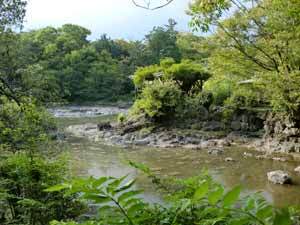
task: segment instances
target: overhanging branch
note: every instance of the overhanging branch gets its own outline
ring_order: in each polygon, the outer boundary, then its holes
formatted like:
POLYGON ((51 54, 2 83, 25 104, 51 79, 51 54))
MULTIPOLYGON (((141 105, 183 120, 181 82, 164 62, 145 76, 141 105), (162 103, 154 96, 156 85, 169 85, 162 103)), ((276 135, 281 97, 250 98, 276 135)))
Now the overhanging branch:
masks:
POLYGON ((145 1, 145 5, 143 5, 139 3, 138 4, 136 0, 132 0, 133 4, 138 7, 141 8, 149 10, 156 10, 164 7, 172 3, 175 0, 166 0, 166 3, 164 3, 158 6, 152 7, 151 6, 151 0, 147 1, 145 1))

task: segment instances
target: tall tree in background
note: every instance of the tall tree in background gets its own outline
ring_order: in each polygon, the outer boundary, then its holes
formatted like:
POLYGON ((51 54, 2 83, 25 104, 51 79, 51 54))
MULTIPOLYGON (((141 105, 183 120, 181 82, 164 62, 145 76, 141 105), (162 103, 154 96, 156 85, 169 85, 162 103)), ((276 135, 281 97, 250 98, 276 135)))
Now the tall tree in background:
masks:
POLYGON ((159 26, 160 27, 154 27, 152 31, 147 35, 146 36, 146 43, 150 52, 153 62, 154 63, 159 63, 160 60, 164 58, 170 57, 176 60, 176 61, 180 61, 181 57, 181 54, 179 49, 177 45, 177 36, 178 32, 175 29, 176 24, 177 24, 175 20, 171 19, 169 19, 168 24, 163 27, 159 26))
POLYGON ((26 2, 22 0, 1 0, 0 3, 0 94, 5 96, 15 101, 19 104, 19 97, 17 91, 18 83, 20 82, 19 77, 17 73, 18 67, 18 63, 16 59, 17 55, 16 44, 17 46, 17 34, 13 33, 12 29, 17 29, 22 27, 23 20, 25 15, 26 2))

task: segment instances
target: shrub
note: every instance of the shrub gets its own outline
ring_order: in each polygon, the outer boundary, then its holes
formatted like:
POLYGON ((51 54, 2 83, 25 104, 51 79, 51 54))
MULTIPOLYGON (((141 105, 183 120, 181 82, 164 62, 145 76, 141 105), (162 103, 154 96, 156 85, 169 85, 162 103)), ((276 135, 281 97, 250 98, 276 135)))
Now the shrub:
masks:
POLYGON ((192 118, 193 119, 203 119, 204 114, 208 114, 208 109, 212 103, 213 99, 213 97, 212 93, 208 92, 201 92, 196 94, 190 95, 185 95, 184 98, 177 111, 177 117, 178 117, 184 120, 192 118))
POLYGON ((168 81, 162 82, 156 79, 153 83, 146 85, 141 94, 139 99, 136 100, 132 109, 131 110, 131 114, 145 114, 149 117, 155 119, 153 120, 158 120, 162 119, 166 117, 172 118, 176 112, 176 108, 180 105, 182 98, 182 93, 180 89, 176 83, 172 81, 168 81))
POLYGON ((17 105, 15 102, 9 101, 6 99, 1 99, 2 105, 0 105, 0 138, 1 140, 0 147, 5 149, 11 151, 15 152, 21 150, 30 149, 31 151, 35 150, 40 146, 47 140, 49 132, 54 130, 56 128, 55 123, 53 118, 51 118, 47 111, 41 107, 39 107, 32 103, 22 103, 21 105, 17 105))
POLYGON ((159 66, 155 65, 150 65, 152 66, 142 67, 138 68, 135 73, 134 72, 133 79, 134 85, 138 88, 142 88, 145 84, 146 81, 151 81, 155 80, 155 74, 161 71, 161 69, 159 66))
POLYGON ((65 197, 63 192, 57 193, 47 193, 43 190, 49 187, 65 181, 66 177, 66 163, 64 159, 54 160, 48 160, 39 156, 29 157, 28 154, 22 153, 17 153, 13 155, 10 155, 6 158, 1 160, 0 165, 0 212, 3 212, 3 215, 0 214, 0 224, 7 224, 23 225, 27 224, 44 225, 55 219, 60 220, 69 219, 73 219, 77 216, 82 213, 83 205, 73 196, 65 197))
POLYGON ((212 93, 213 95, 213 104, 219 106, 223 106, 225 101, 231 96, 233 86, 232 81, 229 80, 224 78, 222 79, 217 79, 213 77, 214 78, 209 79, 205 84, 204 89, 205 90, 212 93))
POLYGON ((121 123, 125 122, 126 118, 125 114, 121 113, 119 113, 117 119, 118 122, 121 123))
MULTIPOLYGON (((80 192, 85 200, 91 201, 99 207, 99 213, 95 219, 81 223, 86 225, 99 224, 146 225, 179 225, 202 224, 213 225, 211 224, 264 225, 289 225, 296 224, 299 219, 295 215, 299 214, 298 209, 277 209, 273 207, 257 194, 252 196, 240 197, 242 187, 238 186, 226 192, 223 186, 217 183, 209 176, 205 174, 204 175, 184 180, 175 180, 167 182, 172 185, 162 186, 164 180, 157 178, 146 166, 134 163, 135 166, 142 170, 157 184, 172 197, 168 198, 167 207, 159 204, 154 205, 145 203, 139 196, 141 192, 132 188, 135 180, 131 180, 125 182, 126 177, 119 178, 103 177, 97 179, 92 178, 76 181, 76 180, 69 184, 59 185, 49 189, 49 191, 55 191, 66 190, 70 193, 75 193, 80 192)), ((51 225, 75 225, 75 222, 64 223, 55 221, 51 225)))
POLYGON ((180 87, 183 92, 187 94, 193 89, 191 88, 197 88, 199 92, 203 90, 202 89, 204 83, 210 76, 210 74, 204 70, 202 66, 200 64, 196 64, 189 61, 184 61, 178 64, 173 64, 172 66, 165 70, 164 78, 170 80, 174 80, 180 87))

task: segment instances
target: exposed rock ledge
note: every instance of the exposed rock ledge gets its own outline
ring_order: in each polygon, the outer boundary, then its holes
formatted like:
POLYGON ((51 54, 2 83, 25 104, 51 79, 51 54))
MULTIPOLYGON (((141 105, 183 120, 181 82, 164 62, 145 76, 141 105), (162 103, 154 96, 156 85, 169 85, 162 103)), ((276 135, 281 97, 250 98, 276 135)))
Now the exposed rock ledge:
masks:
MULTIPOLYGON (((70 126, 65 130, 74 136, 87 138, 93 141, 99 142, 103 142, 108 145, 115 145, 124 147, 139 146, 147 146, 163 148, 181 148, 197 150, 200 149, 208 149, 212 150, 211 154, 216 153, 213 151, 222 151, 223 148, 235 145, 246 147, 260 151, 261 153, 255 154, 244 152, 244 158, 254 158, 258 160, 265 159, 284 162, 291 160, 300 161, 300 154, 296 153, 287 155, 274 155, 273 152, 267 151, 262 147, 263 139, 247 137, 238 132, 232 132, 228 134, 221 132, 211 132, 194 130, 190 130, 159 128, 141 128, 141 126, 137 124, 130 126, 122 127, 108 123, 96 124, 88 123, 90 124, 76 125, 70 126)), ((230 159, 229 159, 225 161, 235 161, 230 159)))
POLYGON ((150 146, 164 148, 170 148, 181 147, 189 149, 197 149, 213 147, 222 147, 229 146, 233 143, 233 139, 228 138, 223 134, 219 132, 203 132, 199 131, 183 130, 160 128, 153 130, 150 128, 144 128, 135 130, 132 126, 130 130, 129 126, 125 132, 114 127, 109 128, 109 125, 100 124, 102 125, 93 124, 85 124, 81 125, 77 125, 69 126, 66 131, 76 136, 89 138, 91 140, 96 141, 100 141, 102 140, 111 145, 128 146, 134 145, 139 146, 150 146))

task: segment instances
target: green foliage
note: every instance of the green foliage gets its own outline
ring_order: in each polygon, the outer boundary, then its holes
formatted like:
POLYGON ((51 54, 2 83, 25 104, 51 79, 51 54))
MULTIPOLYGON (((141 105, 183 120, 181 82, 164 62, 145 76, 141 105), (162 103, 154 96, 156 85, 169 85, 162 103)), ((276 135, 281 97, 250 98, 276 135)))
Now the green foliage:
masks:
POLYGON ((223 106, 226 99, 230 97, 232 92, 233 86, 233 85, 232 81, 220 78, 214 77, 214 76, 208 80, 205 84, 204 86, 204 90, 212 93, 213 95, 213 103, 214 105, 223 106))
POLYGON ((5 98, 1 98, 0 115, 0 137, 1 141, 0 146, 3 149, 14 152, 22 150, 36 151, 37 149, 41 149, 43 144, 47 141, 50 132, 55 130, 56 128, 53 118, 51 118, 47 111, 41 107, 39 107, 34 104, 30 102, 19 105, 17 103, 10 101, 5 98))
MULTIPOLYGON (((192 17, 191 26, 196 29, 200 29, 204 31, 213 30, 217 32, 211 37, 214 40, 215 46, 209 60, 209 66, 213 74, 218 77, 225 76, 226 80, 232 81, 233 85, 232 94, 237 96, 239 91, 239 87, 238 83, 247 80, 264 83, 255 90, 262 93, 258 101, 264 101, 265 106, 271 104, 274 110, 284 110, 293 115, 297 114, 298 100, 297 93, 299 92, 298 87, 298 74, 300 62, 299 57, 299 48, 300 32, 299 34, 300 8, 299 1, 287 0, 289 1, 278 0, 272 1, 268 0, 249 2, 251 1, 232 1, 216 0, 210 1, 195 1, 191 4, 189 13, 192 17)), ((250 86, 249 90, 252 91, 250 86)))
POLYGON ((156 64, 160 62, 161 59, 169 57, 175 59, 177 62, 181 60, 181 54, 179 49, 176 43, 177 41, 177 33, 178 33, 175 29, 175 27, 177 23, 173 19, 169 19, 168 24, 163 27, 154 27, 153 29, 146 37, 147 46, 152 60, 152 64, 156 64))
POLYGON ((26 5, 26 1, 20 0, 2 0, 0 3, 0 32, 5 31, 9 28, 17 26, 21 26, 24 18, 26 10, 25 9, 26 5))
MULTIPOLYGON (((157 224, 174 225, 205 224, 210 225, 214 224, 261 225, 291 225, 297 222, 296 212, 295 209, 276 209, 273 207, 257 194, 245 197, 241 197, 241 187, 236 187, 226 192, 223 186, 215 182, 210 176, 203 174, 202 176, 181 180, 172 181, 171 186, 164 189, 168 192, 169 199, 167 203, 167 207, 157 204, 153 205, 144 203, 138 195, 141 191, 136 191, 131 188, 135 180, 131 180, 125 183, 126 176, 119 179, 103 177, 98 179, 92 178, 84 180, 74 181, 70 184, 65 184, 48 189, 48 191, 57 191, 67 189, 70 193, 79 192, 83 193, 82 197, 87 200, 90 200, 99 206, 99 214, 93 220, 85 221, 79 224, 128 224, 132 225, 136 224, 150 225, 157 224)), ((144 172, 151 178, 155 177, 149 169, 142 164, 134 163, 130 163, 135 167, 140 169, 144 172)), ((51 224, 56 225, 71 225, 78 224, 73 222, 65 223, 56 221, 51 224)), ((152 180, 159 185, 165 181, 157 178, 152 180)))
POLYGON ((202 91, 202 88, 204 83, 210 76, 210 74, 203 69, 201 65, 193 63, 190 61, 184 61, 178 64, 174 64, 165 71, 165 79, 168 79, 173 80, 177 83, 178 83, 182 91, 188 94, 193 88, 199 91, 202 91))
POLYGON ((288 111, 294 116, 298 116, 300 111, 300 71, 294 71, 288 74, 284 74, 268 73, 263 76, 259 83, 261 85, 265 88, 266 94, 269 98, 273 107, 277 110, 281 110, 288 111), (268 89, 269 86, 272 86, 272 88, 268 89))
POLYGON ((155 74, 159 74, 160 70, 161 70, 159 66, 155 65, 150 65, 150 66, 138 68, 134 74, 133 79, 134 84, 137 88, 141 88, 145 85, 145 81, 146 82, 152 81, 156 79, 155 74))
POLYGON ((149 117, 158 120, 165 118, 171 117, 175 114, 176 110, 179 105, 182 98, 182 93, 176 83, 171 81, 167 81, 163 82, 159 80, 155 80, 153 83, 146 85, 141 94, 139 98, 135 102, 131 110, 131 114, 145 114, 149 117))
POLYGON ((195 35, 192 33, 178 33, 177 38, 177 44, 182 56, 182 59, 191 60, 197 62, 206 64, 208 59, 208 58, 212 52, 211 48, 210 47, 207 43, 209 39, 199 36, 195 35))
POLYGON ((180 63, 176 63, 173 58, 166 58, 161 60, 160 65, 156 65, 139 68, 135 73, 133 79, 136 87, 141 89, 141 92, 132 108, 131 113, 133 115, 145 114, 149 117, 157 121, 161 119, 165 119, 168 117, 174 119, 175 117, 179 118, 183 118, 191 116, 194 118, 198 116, 199 108, 204 107, 208 108, 212 102, 212 97, 211 93, 203 92, 202 94, 202 88, 204 83, 211 75, 205 71, 200 64, 198 64, 185 60, 180 63))
POLYGON ((124 123, 126 119, 126 115, 122 113, 120 113, 119 115, 118 113, 117 121, 120 123, 124 123))
MULTIPOLYGON (((98 206, 99 214, 97 217, 97 223, 102 224, 128 224, 132 225, 137 224, 141 224, 141 212, 146 208, 147 204, 142 201, 139 197, 142 191, 136 190, 131 190, 136 180, 128 180, 126 175, 125 177, 119 178, 107 177, 82 179, 74 180, 72 183, 68 184, 67 183, 49 188, 45 191, 52 193, 54 192, 56 193, 61 190, 65 190, 69 194, 81 193, 81 198, 89 202, 91 201, 98 206)), ((59 223, 53 223, 56 224, 61 224, 59 223)))
POLYGON ((18 153, 1 159, 0 166, 0 224, 14 224, 18 225, 27 224, 34 225, 32 224, 41 225, 48 224, 51 220, 58 219, 56 220, 72 219, 82 213, 83 208, 83 204, 76 200, 75 196, 71 196, 65 197, 63 193, 48 193, 44 192, 44 189, 62 182, 66 179, 66 173, 65 160, 61 159, 57 160, 47 160, 40 156, 29 157, 27 153, 18 153))

